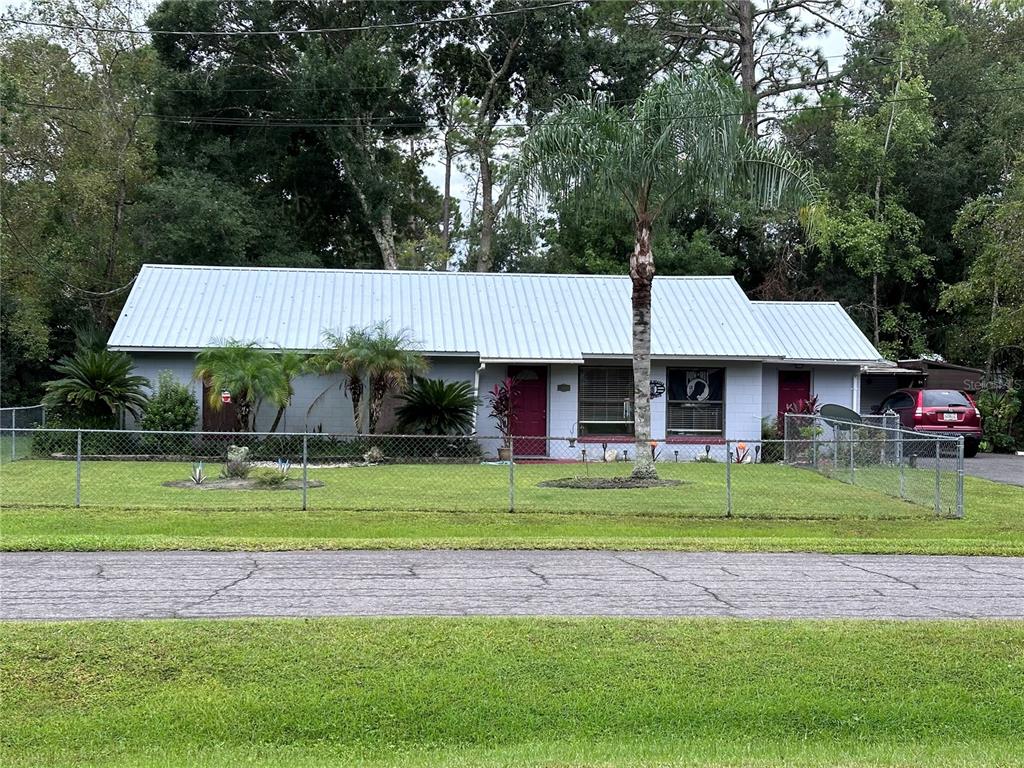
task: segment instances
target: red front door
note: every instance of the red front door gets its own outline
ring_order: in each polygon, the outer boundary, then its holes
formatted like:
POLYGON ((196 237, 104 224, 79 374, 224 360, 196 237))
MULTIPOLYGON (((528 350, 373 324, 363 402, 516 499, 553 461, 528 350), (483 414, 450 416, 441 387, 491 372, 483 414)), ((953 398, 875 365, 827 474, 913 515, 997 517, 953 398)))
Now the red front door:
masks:
POLYGON ((513 392, 511 417, 510 421, 511 433, 514 437, 513 450, 515 456, 547 456, 547 441, 543 439, 547 431, 547 371, 545 367, 537 366, 508 366, 508 376, 516 378, 517 382, 513 392))
POLYGON ((811 383, 809 371, 779 371, 778 388, 778 415, 780 427, 790 405, 796 406, 801 400, 809 400, 811 396, 811 383))

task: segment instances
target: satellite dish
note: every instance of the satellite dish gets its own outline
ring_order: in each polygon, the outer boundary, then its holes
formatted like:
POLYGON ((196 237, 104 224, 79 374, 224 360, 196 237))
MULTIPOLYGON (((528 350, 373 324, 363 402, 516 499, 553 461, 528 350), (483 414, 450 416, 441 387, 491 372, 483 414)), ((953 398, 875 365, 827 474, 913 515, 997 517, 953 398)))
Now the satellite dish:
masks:
POLYGON ((862 418, 859 413, 842 405, 834 404, 826 404, 821 407, 820 414, 822 418, 837 430, 843 430, 852 429, 852 426, 862 424, 862 418))

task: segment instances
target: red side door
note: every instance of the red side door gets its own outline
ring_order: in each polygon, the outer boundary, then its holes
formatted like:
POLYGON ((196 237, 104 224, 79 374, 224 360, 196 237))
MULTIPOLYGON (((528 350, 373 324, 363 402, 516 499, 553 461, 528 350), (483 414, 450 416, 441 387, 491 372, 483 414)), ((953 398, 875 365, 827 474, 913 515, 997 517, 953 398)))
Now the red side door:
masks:
POLYGON ((214 410, 210 403, 210 384, 204 380, 202 394, 202 431, 207 432, 233 432, 237 430, 237 421, 234 403, 221 403, 220 409, 214 410))
POLYGON ((516 438, 513 443, 514 456, 547 456, 547 447, 545 438, 547 430, 547 368, 540 366, 508 366, 508 376, 516 378, 517 383, 513 392, 510 424, 512 435, 516 438))
POLYGON ((796 406, 801 400, 809 400, 811 396, 811 386, 810 371, 779 371, 778 386, 778 417, 780 426, 790 405, 796 406))

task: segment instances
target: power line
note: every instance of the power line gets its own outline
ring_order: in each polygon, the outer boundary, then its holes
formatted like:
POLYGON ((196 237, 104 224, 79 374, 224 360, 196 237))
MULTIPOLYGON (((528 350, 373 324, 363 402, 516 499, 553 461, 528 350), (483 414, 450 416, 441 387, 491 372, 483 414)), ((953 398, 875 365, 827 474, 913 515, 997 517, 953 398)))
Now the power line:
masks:
POLYGON ((218 37, 268 36, 272 37, 366 31, 430 26, 451 23, 484 19, 578 5, 585 0, 563 0, 553 3, 467 15, 417 21, 385 23, 343 27, 280 30, 232 30, 210 31, 119 28, 80 25, 12 18, 6 19, 9 23, 54 29, 136 35, 164 35, 218 37))
MULTIPOLYGON (((291 128, 341 128, 362 126, 369 127, 414 128, 424 127, 424 119, 431 119, 436 115, 397 115, 390 117, 365 118, 351 117, 333 119, 297 116, 272 116, 265 119, 209 115, 179 115, 144 112, 140 115, 167 123, 216 127, 291 128)), ((875 106, 936 100, 932 94, 889 99, 880 99, 858 104, 842 103, 760 109, 758 115, 791 114, 868 106, 875 106)), ((742 117, 747 112, 738 112, 655 115, 645 118, 628 117, 616 118, 612 122, 628 123, 640 121, 732 117, 742 117)), ((110 114, 104 110, 28 101, 11 100, 7 102, 35 108, 98 114, 110 114)), ((962 97, 994 93, 1024 91, 1024 85, 960 91, 962 97)), ((496 123, 493 127, 528 127, 522 123, 496 123)))

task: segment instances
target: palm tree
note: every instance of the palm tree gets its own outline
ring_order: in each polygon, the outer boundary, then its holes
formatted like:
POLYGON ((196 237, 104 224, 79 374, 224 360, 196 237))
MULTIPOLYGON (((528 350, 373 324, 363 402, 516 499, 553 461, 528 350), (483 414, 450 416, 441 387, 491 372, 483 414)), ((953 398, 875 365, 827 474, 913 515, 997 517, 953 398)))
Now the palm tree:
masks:
POLYGON ((294 396, 293 380, 307 370, 307 356, 293 351, 282 350, 275 357, 275 361, 286 383, 287 391, 287 400, 278 403, 278 410, 269 429, 272 433, 276 431, 288 405, 294 396))
MULTIPOLYGON (((345 378, 343 384, 352 399, 354 425, 357 433, 364 432, 361 405, 367 383, 369 387, 369 433, 375 433, 386 395, 392 391, 402 391, 413 377, 426 371, 427 365, 422 355, 413 348, 411 339, 407 331, 391 332, 386 321, 368 328, 352 328, 343 336, 329 332, 323 333, 329 348, 309 359, 309 368, 322 374, 341 373, 345 378)), ((309 410, 327 393, 327 388, 315 399, 309 410)))
POLYGON ((238 426, 241 431, 253 431, 256 411, 263 400, 268 400, 279 408, 278 417, 273 424, 275 428, 292 395, 291 377, 298 373, 298 366, 293 364, 290 356, 288 373, 282 363, 284 356, 295 353, 277 353, 258 347, 254 342, 246 343, 230 340, 224 346, 206 349, 198 354, 194 378, 210 383, 209 405, 215 410, 221 409, 220 391, 227 391, 231 393, 235 407, 238 426))
POLYGON ((731 80, 705 69, 652 85, 632 106, 615 106, 607 101, 566 100, 528 136, 513 174, 526 194, 536 191, 581 205, 597 203, 619 211, 632 223, 636 240, 629 267, 632 284, 632 335, 634 386, 635 451, 634 478, 657 477, 650 449, 650 308, 655 265, 651 244, 652 226, 671 208, 693 208, 705 203, 744 197, 765 208, 805 205, 801 212, 806 225, 812 222, 815 187, 809 172, 786 152, 760 144, 746 136, 739 119, 745 110, 742 94, 731 80))
MULTIPOLYGON (((343 336, 327 331, 323 333, 327 348, 309 359, 307 365, 308 369, 323 375, 338 373, 343 376, 342 386, 346 389, 352 402, 353 414, 353 425, 357 433, 363 433, 363 423, 361 403, 364 392, 364 381, 366 374, 366 362, 369 346, 369 332, 364 329, 352 328, 343 336)), ((311 403, 308 414, 331 388, 327 387, 311 403)))
POLYGON ((375 434, 386 395, 393 391, 402 392, 414 376, 424 373, 428 367, 425 359, 421 353, 412 348, 412 340, 406 330, 392 332, 387 323, 379 323, 370 331, 365 360, 370 389, 369 430, 375 434))
POLYGON ((132 374, 133 362, 127 354, 100 349, 81 349, 72 356, 61 359, 53 368, 64 377, 47 383, 43 404, 57 412, 71 417, 77 424, 103 428, 113 426, 119 413, 126 411, 138 418, 149 399, 145 391, 151 387, 150 381, 142 376, 132 374))

